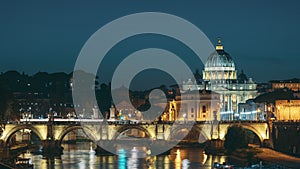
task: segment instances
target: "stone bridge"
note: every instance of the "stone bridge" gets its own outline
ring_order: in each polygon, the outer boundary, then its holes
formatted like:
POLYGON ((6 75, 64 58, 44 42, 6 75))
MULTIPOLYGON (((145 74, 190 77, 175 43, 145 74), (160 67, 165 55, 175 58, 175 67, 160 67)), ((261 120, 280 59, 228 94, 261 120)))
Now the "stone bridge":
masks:
POLYGON ((44 148, 50 146, 50 148, 54 146, 60 147, 62 141, 67 134, 78 129, 82 129, 89 138, 95 142, 103 140, 107 141, 116 139, 125 132, 131 129, 144 133, 144 135, 152 140, 168 140, 173 141, 177 139, 176 136, 182 134, 186 135, 189 133, 195 133, 199 139, 197 140, 201 143, 207 141, 207 140, 218 139, 224 140, 228 127, 235 124, 239 124, 244 128, 253 132, 259 139, 261 144, 265 141, 270 139, 270 131, 268 123, 263 121, 250 121, 214 122, 210 121, 202 122, 195 122, 191 123, 187 121, 183 121, 178 123, 170 122, 149 122, 151 123, 136 121, 108 121, 88 119, 59 119, 51 121, 29 119, 29 121, 23 121, 16 124, 6 124, 3 129, 0 141, 3 147, 8 146, 12 137, 15 133, 24 129, 27 129, 36 134, 42 142, 44 148), (191 132, 189 129, 192 125, 191 132))

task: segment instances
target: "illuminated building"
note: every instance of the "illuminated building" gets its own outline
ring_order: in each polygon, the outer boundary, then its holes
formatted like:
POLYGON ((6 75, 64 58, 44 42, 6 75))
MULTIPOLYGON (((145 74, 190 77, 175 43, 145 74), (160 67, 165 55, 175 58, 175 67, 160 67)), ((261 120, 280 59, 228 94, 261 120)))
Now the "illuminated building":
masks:
POLYGON ((257 103, 252 99, 250 99, 245 102, 247 103, 241 103, 237 106, 239 106, 238 111, 239 109, 239 116, 241 120, 267 120, 267 107, 265 103, 257 103))
POLYGON ((256 84, 251 78, 247 78, 247 76, 242 71, 237 77, 237 73, 234 62, 229 54, 225 51, 220 39, 220 37, 216 46, 216 50, 209 56, 205 64, 204 69, 202 73, 203 77, 203 81, 200 84, 189 79, 182 84, 183 92, 194 90, 202 90, 206 87, 206 90, 210 90, 220 94, 220 116, 221 120, 229 120, 240 119, 238 111, 238 103, 245 103, 249 99, 255 98, 257 95, 256 84))
POLYGON ((281 120, 285 121, 290 120, 300 120, 300 100, 276 100, 275 103, 276 108, 275 113, 276 120, 281 120))
POLYGON ((287 88, 293 91, 300 91, 300 79, 298 79, 294 78, 296 79, 284 80, 274 80, 270 81, 272 88, 272 90, 287 88))
POLYGON ((181 94, 181 96, 177 96, 175 100, 169 102, 169 116, 168 120, 170 121, 177 120, 186 120, 191 121, 189 120, 200 121, 205 121, 220 120, 220 95, 217 93, 211 91, 203 90, 201 91, 195 90, 193 91, 185 91, 187 92, 181 94), (199 97, 200 95, 200 98, 196 98, 199 97))
MULTIPOLYGON (((136 110, 132 105, 132 104, 126 101, 122 101, 115 106, 121 108, 117 110, 118 112, 117 116, 122 120, 141 120, 142 118, 141 112, 136 110)), ((110 114, 115 114, 116 109, 114 107, 110 109, 110 114)), ((110 119, 113 119, 114 116, 112 115, 110 119)))

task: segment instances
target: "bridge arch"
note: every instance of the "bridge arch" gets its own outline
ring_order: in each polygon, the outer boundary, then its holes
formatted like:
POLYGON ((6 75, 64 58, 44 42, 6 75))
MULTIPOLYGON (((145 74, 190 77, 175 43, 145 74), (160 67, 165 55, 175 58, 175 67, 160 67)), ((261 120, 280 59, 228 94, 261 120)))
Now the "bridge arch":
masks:
POLYGON ((199 134, 198 136, 198 140, 201 144, 202 143, 206 141, 210 139, 209 138, 206 134, 202 129, 202 128, 196 125, 195 125, 191 128, 186 127, 182 125, 180 125, 176 127, 171 129, 170 132, 169 137, 168 135, 167 140, 171 140, 177 133, 178 135, 178 132, 183 131, 187 132, 186 136, 192 131, 194 131, 198 133, 199 134), (200 139, 201 135, 203 138, 202 137, 200 141, 200 139))
POLYGON ((88 133, 88 138, 95 142, 98 140, 95 133, 93 132, 95 131, 86 126, 79 125, 77 126, 69 126, 63 130, 58 137, 59 144, 60 146, 65 136, 69 133, 73 131, 81 129, 87 133, 88 133))
POLYGON ((250 124, 232 124, 228 125, 225 131, 223 139, 225 139, 225 135, 227 134, 229 127, 233 126, 238 125, 245 129, 250 131, 259 139, 260 145, 262 145, 264 140, 264 138, 259 130, 258 130, 250 124))
POLYGON ((262 144, 264 140, 264 139, 259 131, 253 127, 252 126, 243 124, 242 126, 241 124, 242 127, 253 132, 259 139, 261 146, 262 144))
POLYGON ((6 135, 4 139, 3 139, 5 144, 8 144, 8 142, 15 133, 21 130, 26 129, 31 130, 31 132, 35 133, 39 138, 40 140, 44 140, 43 136, 39 131, 39 130, 35 128, 35 127, 30 124, 20 124, 22 125, 18 125, 11 129, 6 135))
POLYGON ((146 134, 147 137, 152 138, 152 136, 149 131, 145 128, 141 126, 135 125, 127 125, 123 126, 118 129, 117 130, 114 135, 113 138, 113 140, 117 139, 118 137, 119 136, 124 132, 131 129, 136 129, 142 131, 146 134))

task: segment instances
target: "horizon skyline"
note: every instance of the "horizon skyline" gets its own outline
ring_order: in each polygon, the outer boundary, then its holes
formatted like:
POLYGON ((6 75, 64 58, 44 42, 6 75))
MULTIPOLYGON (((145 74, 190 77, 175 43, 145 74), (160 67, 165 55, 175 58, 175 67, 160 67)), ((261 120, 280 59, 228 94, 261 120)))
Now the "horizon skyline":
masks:
MULTIPOLYGON (((0 72, 0 75, 2 75, 8 72, 12 72, 15 71, 22 75, 24 72, 24 75, 29 76, 33 76, 39 73, 55 74, 56 73, 64 73, 68 75, 73 73, 73 70, 69 72, 63 71, 55 71, 51 72, 43 71, 38 71, 34 73, 32 73, 30 74, 24 71, 12 70, 6 70, 8 71, 4 71, 0 72)), ((254 77, 249 77, 247 78, 252 78, 252 80, 257 83, 259 84, 259 83, 263 84, 264 83, 269 83, 271 81, 286 81, 290 80, 299 79, 300 81, 300 78, 296 77, 281 79, 270 79, 266 81, 262 82, 259 82, 254 79, 253 78, 254 77)), ((102 82, 105 84, 112 83, 110 82, 102 82)), ((237 70, 238 74, 240 74, 242 70, 241 71, 237 70)), ((169 86, 171 86, 176 84, 172 84, 169 86)), ((195 71, 193 71, 195 74, 196 69, 195 71)), ((244 73, 247 75, 245 72, 244 73)), ((188 80, 187 78, 186 80, 188 80)), ((203 81, 203 78, 202 79, 203 81)))
MULTIPOLYGON (((57 3, 32 1, 31 3, 21 2, 6 2, 0 4, 0 16, 2 20, 0 30, 2 41, 0 41, 0 72, 15 70, 29 74, 40 72, 72 72, 76 60, 83 45, 93 33, 106 24, 115 19, 129 14, 148 11, 169 13, 185 19, 194 24, 204 32, 213 45, 216 45, 217 37, 221 37, 226 52, 230 54, 239 72, 243 70, 246 75, 259 83, 274 80, 300 78, 297 68, 300 61, 297 51, 300 23, 295 22, 300 13, 296 8, 298 1, 290 1, 286 3, 279 1, 252 1, 242 3, 238 1, 222 2, 207 2, 203 3, 196 1, 189 3, 174 1, 171 9, 168 2, 157 3, 156 1, 146 4, 136 1, 130 4, 119 2, 120 5, 116 5, 112 2, 94 2, 90 4, 84 4, 79 1, 57 3)), ((113 65, 102 68, 109 69, 105 74, 111 74, 112 68, 118 64, 113 57, 117 56, 117 59, 122 59, 122 56, 147 47, 161 47, 178 54, 183 58, 193 54, 184 44, 159 36, 152 37, 140 36, 124 40, 113 48, 107 62, 113 65)), ((192 71, 203 69, 203 63, 197 63, 192 59, 188 61, 192 71)), ((111 81, 107 77, 104 82, 111 81)))

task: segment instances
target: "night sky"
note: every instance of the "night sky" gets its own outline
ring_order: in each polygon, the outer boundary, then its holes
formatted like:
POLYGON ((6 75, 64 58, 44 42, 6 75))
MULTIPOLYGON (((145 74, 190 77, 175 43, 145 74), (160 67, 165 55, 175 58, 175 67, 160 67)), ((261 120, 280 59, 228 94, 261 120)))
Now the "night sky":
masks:
MULTIPOLYGON (((235 61, 236 67, 239 71, 243 69, 246 74, 258 82, 265 82, 276 79, 300 78, 299 68, 300 58, 299 50, 300 40, 299 32, 300 28, 300 1, 295 0, 283 1, 279 0, 235 1, 183 1, 175 0, 153 1, 130 0, 99 2, 92 1, 88 3, 84 1, 71 0, 62 2, 18 1, 0 1, 0 71, 15 70, 29 74, 33 74, 39 71, 56 72, 62 71, 70 73, 73 69, 77 57, 83 45, 92 34, 107 23, 122 16, 139 12, 163 12, 176 15, 189 21, 201 29, 215 46, 218 36, 220 36, 225 49, 235 61)), ((129 39, 116 46, 112 52, 116 55, 123 55, 128 54, 136 49, 141 49, 145 47, 151 47, 159 42, 163 45, 167 40, 169 45, 162 47, 175 52, 190 55, 190 51, 177 42, 163 37, 151 37, 143 36, 129 39), (173 44, 181 46, 172 48, 173 44)), ((192 69, 202 69, 203 65, 190 61, 192 69)), ((107 63, 115 64, 112 56, 107 58, 107 63)))

